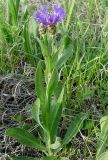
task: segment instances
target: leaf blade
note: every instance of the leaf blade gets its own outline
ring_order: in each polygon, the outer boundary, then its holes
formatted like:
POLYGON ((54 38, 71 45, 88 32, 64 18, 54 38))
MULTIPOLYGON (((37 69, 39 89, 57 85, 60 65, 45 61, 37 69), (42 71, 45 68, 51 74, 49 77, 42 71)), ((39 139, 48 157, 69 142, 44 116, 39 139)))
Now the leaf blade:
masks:
POLYGON ((99 146, 97 150, 97 155, 95 156, 99 157, 105 150, 108 142, 108 116, 105 116, 101 118, 100 123, 101 131, 99 139, 98 146, 99 146))
POLYGON ((108 151, 103 153, 96 159, 99 160, 107 160, 108 158, 108 151))
POLYGON ((6 131, 6 135, 10 136, 14 138, 19 142, 22 144, 27 146, 28 147, 29 147, 41 150, 46 150, 44 146, 45 145, 42 145, 40 140, 39 140, 30 133, 27 131, 21 128, 12 128, 6 131))
POLYGON ((45 92, 43 84, 43 74, 42 61, 40 61, 37 67, 36 73, 35 76, 35 87, 36 85, 35 90, 37 94, 37 95, 42 103, 44 104, 45 98, 45 92))
POLYGON ((80 114, 76 116, 74 122, 73 120, 69 127, 66 133, 62 142, 62 146, 63 146, 70 142, 72 138, 76 136, 76 135, 79 131, 81 128, 83 121, 87 118, 87 114, 80 114))
POLYGON ((13 160, 57 160, 57 158, 55 157, 47 157, 39 158, 27 157, 22 157, 18 156, 20 157, 12 157, 13 160))
POLYGON ((59 120, 60 120, 63 108, 61 105, 64 93, 64 87, 63 87, 58 99, 56 105, 55 104, 53 111, 52 109, 51 120, 50 126, 51 126, 50 130, 50 134, 52 141, 55 139, 57 132, 59 120))
POLYGON ((67 47, 69 48, 66 48, 61 56, 58 60, 57 64, 56 65, 59 70, 66 62, 72 54, 72 45, 71 44, 67 47))

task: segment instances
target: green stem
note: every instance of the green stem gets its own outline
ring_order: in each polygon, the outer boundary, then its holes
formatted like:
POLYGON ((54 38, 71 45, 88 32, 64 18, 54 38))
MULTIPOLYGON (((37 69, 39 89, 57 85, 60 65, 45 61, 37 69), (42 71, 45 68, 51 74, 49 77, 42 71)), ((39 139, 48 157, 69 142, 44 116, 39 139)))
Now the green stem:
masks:
POLYGON ((50 145, 50 138, 47 143, 48 155, 48 156, 52 156, 53 154, 50 147, 51 143, 50 145))

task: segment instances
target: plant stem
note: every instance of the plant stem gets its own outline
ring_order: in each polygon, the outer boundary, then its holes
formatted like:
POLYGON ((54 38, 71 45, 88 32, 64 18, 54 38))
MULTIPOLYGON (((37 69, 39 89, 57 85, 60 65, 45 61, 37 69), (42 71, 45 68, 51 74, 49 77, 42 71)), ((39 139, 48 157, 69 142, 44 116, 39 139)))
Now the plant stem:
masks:
POLYGON ((51 156, 52 156, 52 152, 50 147, 51 143, 50 145, 50 139, 48 139, 47 143, 48 155, 51 156))

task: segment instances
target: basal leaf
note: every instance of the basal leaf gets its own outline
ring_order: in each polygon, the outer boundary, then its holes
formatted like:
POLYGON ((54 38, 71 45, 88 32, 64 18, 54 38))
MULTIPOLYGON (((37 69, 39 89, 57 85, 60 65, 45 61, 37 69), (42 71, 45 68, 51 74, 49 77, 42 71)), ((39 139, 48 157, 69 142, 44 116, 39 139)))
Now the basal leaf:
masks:
POLYGON ((25 130, 20 128, 12 128, 6 131, 6 133, 7 135, 12 137, 16 139, 16 140, 22 144, 27 146, 28 147, 35 148, 41 150, 46 150, 46 149, 42 143, 41 144, 40 140, 33 136, 32 134, 25 130))
POLYGON ((39 160, 38 158, 34 159, 36 158, 30 157, 25 157, 27 156, 22 157, 18 156, 19 157, 12 157, 12 160, 39 160))
POLYGON ((55 157, 47 157, 39 158, 27 157, 12 157, 13 160, 57 160, 57 158, 55 157))
POLYGON ((40 112, 40 99, 39 98, 35 101, 34 106, 32 110, 32 116, 37 122, 38 123, 40 124, 39 116, 40 112))
POLYGON ((62 146, 68 144, 72 139, 72 138, 76 136, 76 135, 80 130, 82 126, 83 122, 87 117, 87 114, 82 114, 84 113, 77 115, 74 120, 72 118, 72 122, 69 127, 64 137, 62 144, 62 146))
POLYGON ((40 116, 39 118, 40 112, 40 99, 38 98, 34 104, 34 106, 32 110, 32 116, 37 122, 44 131, 45 131, 45 129, 42 125, 40 121, 40 116))
POLYGON ((96 159, 99 160, 108 160, 108 151, 103 153, 96 159))
POLYGON ((105 117, 102 117, 100 121, 101 131, 98 143, 98 147, 99 146, 97 150, 97 157, 99 157, 104 151, 105 153, 106 148, 108 144, 108 116, 103 116, 105 117))
POLYGON ((57 160, 57 158, 55 157, 44 157, 39 160, 57 160))

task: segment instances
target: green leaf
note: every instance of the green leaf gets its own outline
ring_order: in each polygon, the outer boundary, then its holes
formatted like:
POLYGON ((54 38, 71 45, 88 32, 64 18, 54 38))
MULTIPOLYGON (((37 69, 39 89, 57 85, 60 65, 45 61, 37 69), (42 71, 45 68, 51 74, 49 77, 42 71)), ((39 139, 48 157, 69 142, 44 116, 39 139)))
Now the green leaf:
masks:
POLYGON ((37 122, 40 126, 42 129, 43 127, 44 132, 45 130, 45 129, 42 125, 40 121, 39 114, 40 116, 40 101, 39 97, 36 101, 32 110, 32 116, 37 122))
POLYGON ((55 157, 46 157, 44 158, 39 159, 41 160, 57 160, 57 158, 55 157))
POLYGON ((12 157, 13 160, 57 160, 57 158, 55 157, 47 157, 39 158, 27 157, 12 157))
POLYGON ((18 17, 18 12, 17 11, 18 3, 16 8, 15 1, 11 0, 8 0, 8 7, 10 8, 8 8, 11 15, 12 20, 14 25, 17 25, 18 23, 17 19, 18 17))
POLYGON ((18 156, 20 157, 12 157, 12 160, 40 160, 38 158, 28 157, 22 157, 18 156))
POLYGON ((10 31, 10 25, 6 23, 0 18, 0 24, 3 24, 1 25, 0 26, 0 31, 2 31, 3 37, 6 39, 7 43, 13 43, 13 37, 11 32, 10 31))
POLYGON ((55 143, 51 144, 51 149, 55 150, 59 148, 61 145, 61 138, 60 137, 56 137, 55 143))
POLYGON ((27 157, 12 157, 13 160, 57 160, 57 158, 55 157, 47 157, 39 158, 27 157))
POLYGON ((40 99, 39 98, 35 101, 34 106, 32 110, 32 115, 35 120, 40 124, 39 116, 40 112, 40 99))
POLYGON ((43 144, 41 144, 40 140, 33 136, 32 134, 25 130, 20 128, 12 128, 6 131, 6 135, 10 136, 14 138, 19 142, 22 144, 27 146, 28 147, 35 148, 41 150, 46 150, 46 149, 43 144))
POLYGON ((85 121, 83 125, 83 129, 92 129, 94 125, 94 121, 92 120, 89 120, 85 121))
POLYGON ((40 61, 37 67, 35 78, 35 84, 36 88, 35 88, 37 95, 42 103, 44 104, 45 100, 45 89, 43 85, 43 79, 44 75, 43 74, 43 70, 42 61, 40 61))
POLYGON ((54 91, 57 86, 58 74, 56 69, 54 69, 49 82, 47 86, 47 93, 50 97, 51 95, 54 91))
POLYGON ((44 123, 41 123, 42 119, 40 122, 40 116, 39 118, 40 114, 40 101, 41 100, 37 99, 32 110, 32 116, 37 122, 42 129, 43 129, 44 133, 47 137, 48 139, 49 137, 49 132, 45 129, 46 128, 42 125, 47 123, 45 123, 46 121, 46 115, 45 117, 46 110, 44 114, 43 112, 43 117, 42 118, 44 123))
POLYGON ((63 82, 62 81, 58 81, 58 86, 57 84, 56 88, 54 92, 54 96, 55 94, 56 99, 58 99, 63 88, 63 82))
POLYGON ((55 139, 57 133, 58 125, 59 121, 61 117, 63 107, 61 105, 63 99, 64 91, 64 87, 63 87, 59 97, 56 103, 53 107, 52 112, 50 118, 51 116, 50 127, 50 134, 52 141, 55 139))
POLYGON ((65 49, 63 53, 59 59, 58 58, 57 67, 59 70, 62 66, 62 64, 63 66, 72 54, 72 45, 69 45, 69 47, 65 49))
POLYGON ((103 153, 96 159, 99 160, 108 160, 108 151, 103 153))
POLYGON ((62 144, 62 146, 68 144, 72 139, 72 138, 76 136, 76 135, 80 130, 82 126, 83 122, 87 117, 87 114, 86 114, 80 113, 82 114, 77 115, 74 120, 72 118, 72 122, 67 131, 64 137, 62 144))
POLYGON ((28 22, 26 22, 24 26, 23 37, 24 35, 24 48, 27 59, 31 62, 32 65, 34 65, 34 61, 35 63, 33 56, 32 57, 33 52, 32 54, 32 48, 31 44, 30 35, 28 31, 28 22))
POLYGON ((97 150, 97 158, 99 156, 105 151, 108 144, 108 116, 105 116, 101 118, 100 123, 101 131, 99 139, 98 146, 99 146, 97 150))
POLYGON ((68 12, 65 26, 65 32, 67 30, 70 23, 71 18, 74 6, 76 1, 74 0, 72 2, 70 1, 69 9, 68 12))
POLYGON ((52 54, 51 59, 52 64, 51 64, 53 69, 54 68, 55 68, 58 58, 58 51, 56 51, 56 52, 52 54))
POLYGON ((45 59, 46 55, 47 57, 47 50, 48 52, 47 48, 48 49, 47 47, 48 46, 44 44, 42 40, 40 40, 37 36, 36 38, 38 43, 39 43, 42 53, 45 59))
POLYGON ((15 0, 15 5, 17 16, 18 18, 18 13, 20 4, 20 0, 15 0))

